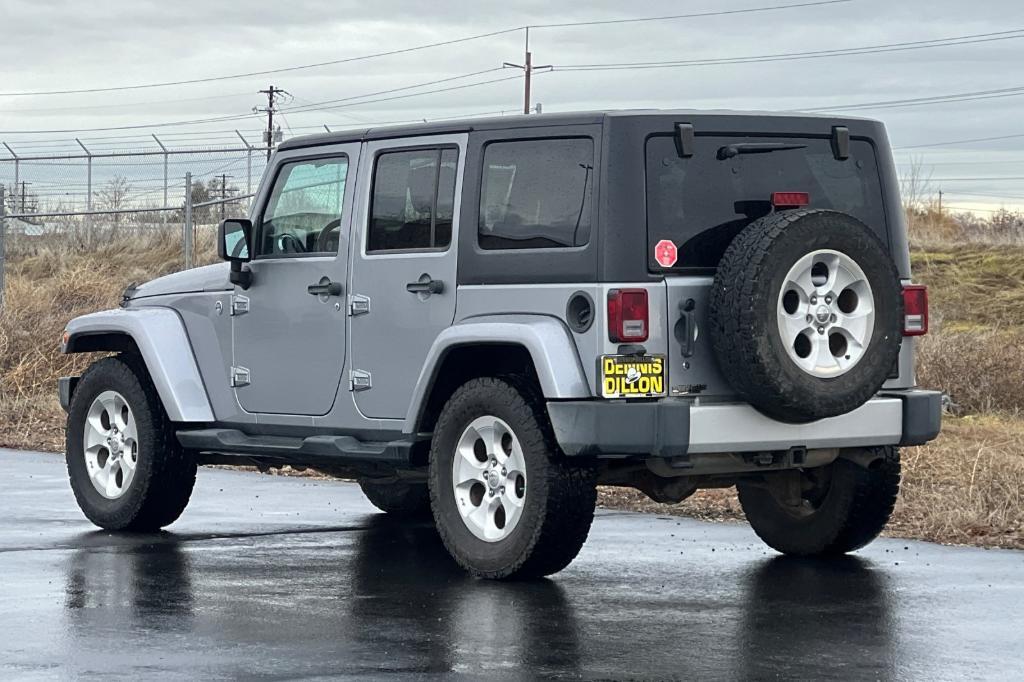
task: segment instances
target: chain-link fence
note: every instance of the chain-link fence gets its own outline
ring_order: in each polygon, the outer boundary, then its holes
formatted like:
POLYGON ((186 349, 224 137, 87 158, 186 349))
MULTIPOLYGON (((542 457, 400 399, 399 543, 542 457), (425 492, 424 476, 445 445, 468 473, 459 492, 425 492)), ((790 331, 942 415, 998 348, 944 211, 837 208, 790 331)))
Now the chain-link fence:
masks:
POLYGON ((195 246, 204 232, 211 232, 221 219, 247 215, 249 202, 266 166, 267 148, 252 146, 239 134, 239 145, 207 148, 174 148, 154 136, 151 144, 128 149, 100 149, 77 140, 80 150, 46 154, 0 142, 0 293, 3 289, 3 269, 6 252, 12 248, 29 247, 34 243, 55 242, 77 249, 88 249, 157 230, 173 231, 181 236, 183 267, 192 267, 196 262, 195 246))

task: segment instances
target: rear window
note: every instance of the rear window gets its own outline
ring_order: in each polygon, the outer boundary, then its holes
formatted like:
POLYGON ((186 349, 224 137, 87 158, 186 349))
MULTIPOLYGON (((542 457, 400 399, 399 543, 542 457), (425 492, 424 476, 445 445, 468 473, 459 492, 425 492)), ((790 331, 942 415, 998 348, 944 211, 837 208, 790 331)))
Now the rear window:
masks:
POLYGON ((560 248, 586 245, 589 239, 591 226, 591 190, 593 182, 593 141, 588 138, 551 138, 539 140, 495 142, 485 146, 478 231, 480 247, 487 249, 560 248))
POLYGON ((849 160, 834 159, 830 139, 697 136, 692 158, 678 156, 674 138, 667 135, 650 137, 646 145, 646 186, 649 270, 665 271, 654 259, 654 247, 661 240, 670 239, 678 246, 678 260, 674 268, 715 268, 732 239, 750 223, 772 211, 770 198, 773 192, 806 192, 810 194, 810 207, 840 211, 858 218, 873 230, 887 243, 883 199, 873 147, 868 141, 851 140, 849 160), (742 154, 720 160, 719 150, 729 145, 749 142, 784 142, 803 147, 764 153, 742 154))

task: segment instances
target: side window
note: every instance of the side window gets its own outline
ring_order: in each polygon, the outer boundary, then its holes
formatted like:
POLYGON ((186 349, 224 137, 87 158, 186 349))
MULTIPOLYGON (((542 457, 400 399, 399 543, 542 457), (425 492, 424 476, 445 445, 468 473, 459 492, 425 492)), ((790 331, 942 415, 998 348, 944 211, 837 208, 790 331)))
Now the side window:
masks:
POLYGON ((485 249, 507 249, 573 247, 587 244, 590 236, 594 151, 592 139, 586 138, 562 138, 524 141, 494 142, 485 146, 478 231, 479 245, 485 249))
POLYGON ((343 156, 339 157, 290 162, 283 165, 276 179, 260 224, 258 247, 258 255, 313 254, 336 254, 338 250, 349 159, 343 156))
POLYGON ((436 149, 386 152, 379 155, 375 165, 367 242, 367 253, 391 251, 446 249, 451 243, 455 198, 455 186, 458 151, 450 148, 436 149))

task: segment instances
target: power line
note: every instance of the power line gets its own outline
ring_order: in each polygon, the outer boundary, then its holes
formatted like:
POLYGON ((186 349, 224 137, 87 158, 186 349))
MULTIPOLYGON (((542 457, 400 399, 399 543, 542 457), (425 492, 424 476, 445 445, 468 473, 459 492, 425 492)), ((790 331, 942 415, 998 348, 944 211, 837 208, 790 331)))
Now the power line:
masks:
POLYGON ((635 62, 555 65, 554 69, 562 71, 598 71, 671 68, 698 66, 731 65, 736 64, 805 60, 812 59, 917 50, 991 42, 1024 38, 1024 29, 1017 29, 1012 31, 1008 31, 888 44, 814 51, 781 53, 732 57, 683 60, 662 60, 651 62, 635 62))
POLYGON ((91 110, 116 108, 121 109, 129 107, 146 106, 165 104, 176 104, 184 102, 191 102, 226 99, 234 99, 250 96, 250 93, 229 94, 159 100, 143 102, 134 102, 94 105, 79 105, 60 107, 3 109, 0 113, 12 114, 91 110))
POLYGON ((513 76, 448 87, 401 95, 366 100, 362 100, 322 107, 322 103, 316 103, 302 107, 294 107, 284 110, 289 113, 312 111, 326 111, 360 105, 377 103, 419 96, 447 92, 519 79, 523 77, 517 74, 513 76))
POLYGON ((40 91, 24 91, 0 92, 0 97, 13 97, 99 93, 146 89, 214 82, 292 72, 337 65, 408 53, 421 50, 447 46, 508 34, 532 28, 554 28, 633 23, 692 18, 735 15, 847 3, 855 0, 820 0, 816 1, 730 10, 722 10, 665 16, 541 24, 514 27, 442 41, 364 55, 295 66, 200 78, 116 86, 40 91))
POLYGON ((1024 94, 1024 86, 1015 86, 1017 87, 962 93, 955 93, 918 98, 860 103, 845 105, 834 105, 823 107, 803 108, 799 111, 805 112, 821 112, 841 110, 872 109, 879 109, 961 102, 1019 96, 1024 94))
POLYGON ((723 16, 818 6, 827 5, 844 4, 855 0, 823 0, 821 1, 731 10, 719 10, 673 15, 668 15, 649 17, 587 21, 538 24, 531 24, 528 28, 552 28, 575 27, 635 23, 692 18, 723 16))
POLYGON ((933 183, 944 182, 989 182, 1012 181, 1017 181, 1024 180, 1024 176, 996 176, 992 177, 963 177, 941 178, 930 178, 929 181, 933 183))
MULTIPOLYGON (((500 70, 495 68, 401 87, 377 93, 371 93, 293 107, 278 109, 287 113, 295 113, 316 110, 327 110, 352 106, 356 104, 367 104, 451 91, 517 79, 519 75, 505 78, 493 79, 452 87, 368 100, 364 98, 390 92, 400 92, 436 83, 447 82, 500 70), (359 99, 363 101, 353 101, 359 99)), ((186 125, 195 125, 207 123, 246 119, 252 117, 254 113, 181 121, 79 129, 20 131, 4 131, 0 130, 0 134, 63 134, 87 132, 100 132, 122 130, 133 130, 186 125)))
MULTIPOLYGON (((991 166, 1020 165, 1024 164, 1024 158, 1023 159, 994 161, 989 160, 983 161, 948 161, 942 162, 922 161, 922 164, 931 167, 936 167, 951 166, 955 167, 966 166, 991 166)), ((916 165, 914 162, 898 162, 898 166, 910 168, 916 165)))
POLYGON ((122 130, 132 130, 191 125, 246 119, 252 117, 252 113, 216 117, 179 121, 163 122, 144 124, 77 129, 35 130, 29 131, 7 130, 0 130, 0 134, 66 134, 84 132, 102 132, 122 130))
POLYGON ((1013 134, 1008 135, 960 140, 932 143, 911 145, 895 147, 894 150, 918 149, 945 146, 952 146, 962 144, 966 144, 1024 138, 1024 134, 1013 134))
POLYGON ((1008 199, 1024 200, 1024 195, 1006 194, 1000 194, 977 192, 972 192, 952 190, 944 190, 947 194, 951 194, 959 196, 974 196, 987 198, 1008 199))
POLYGON ((318 102, 311 102, 307 104, 283 109, 288 112, 297 112, 309 109, 319 109, 326 105, 341 103, 400 92, 454 81, 487 74, 504 70, 500 67, 486 69, 457 75, 385 90, 337 99, 318 102))
POLYGON ((191 79, 119 86, 43 91, 0 92, 0 97, 12 97, 100 93, 177 86, 263 76, 337 65, 408 53, 421 50, 452 45, 502 35, 523 30, 524 27, 515 27, 443 41, 352 57, 309 64, 250 72, 191 79))

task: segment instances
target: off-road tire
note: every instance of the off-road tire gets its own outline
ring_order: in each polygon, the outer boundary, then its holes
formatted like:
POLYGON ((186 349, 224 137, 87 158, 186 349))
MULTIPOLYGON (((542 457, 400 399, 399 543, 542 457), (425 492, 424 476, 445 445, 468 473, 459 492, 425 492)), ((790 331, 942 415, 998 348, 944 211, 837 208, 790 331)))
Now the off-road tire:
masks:
POLYGON ((105 530, 154 531, 173 523, 186 507, 195 483, 197 467, 193 454, 181 447, 157 393, 141 360, 130 353, 98 360, 87 369, 76 386, 69 408, 66 432, 66 462, 71 485, 78 504, 88 519, 105 530), (94 399, 101 393, 108 390, 116 391, 125 398, 134 414, 138 432, 139 456, 133 480, 123 495, 116 499, 105 499, 95 488, 90 480, 85 461, 83 437, 86 414, 94 399))
POLYGON ((380 510, 390 515, 401 518, 430 518, 431 512, 429 490, 426 481, 412 481, 395 477, 384 479, 359 479, 360 488, 371 504, 380 510))
POLYGON ((843 414, 858 408, 878 392, 896 364, 902 341, 903 302, 899 278, 893 261, 879 238, 859 220, 843 213, 820 210, 791 210, 772 214, 751 223, 729 245, 718 267, 709 302, 709 336, 722 373, 739 396, 773 419, 793 423, 803 423, 843 414), (805 372, 791 359, 778 331, 777 308, 783 281, 796 260, 811 252, 825 249, 839 251, 854 260, 862 268, 872 287, 875 315, 874 330, 864 356, 846 373, 832 378, 819 378, 805 372))
POLYGON ((547 576, 563 569, 577 556, 589 533, 596 504, 596 469, 587 462, 568 462, 555 442, 543 400, 529 382, 517 377, 475 378, 458 388, 444 406, 434 431, 430 457, 430 494, 435 523, 445 546, 459 565, 477 577, 493 579, 523 579, 547 576), (498 417, 510 426, 519 440, 526 462, 528 482, 522 515, 508 536, 496 542, 486 542, 473 535, 459 514, 453 493, 452 466, 456 445, 465 428, 475 419, 487 415, 498 417))
POLYGON ((870 543, 882 532, 893 511, 900 484, 900 455, 897 447, 886 446, 870 449, 879 457, 867 468, 842 456, 833 463, 829 488, 817 509, 805 516, 798 516, 787 510, 765 486, 738 485, 739 500, 748 521, 757 535, 768 545, 782 553, 795 556, 838 555, 853 551, 870 543))

